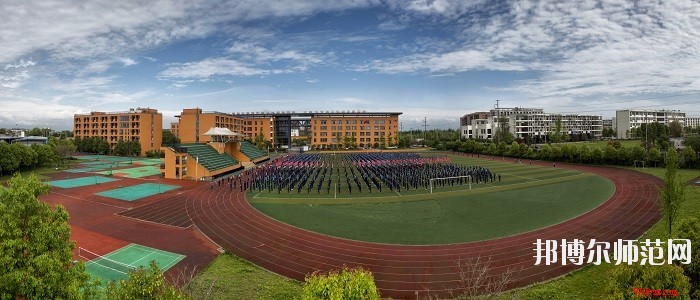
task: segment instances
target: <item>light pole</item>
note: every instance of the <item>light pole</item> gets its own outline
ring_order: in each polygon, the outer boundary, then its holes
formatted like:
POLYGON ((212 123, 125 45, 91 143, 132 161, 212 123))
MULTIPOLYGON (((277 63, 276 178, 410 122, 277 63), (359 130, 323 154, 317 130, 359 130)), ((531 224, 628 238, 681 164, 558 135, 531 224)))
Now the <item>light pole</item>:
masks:
POLYGON ((196 158, 195 173, 196 181, 199 181, 198 172, 199 161, 198 156, 194 157, 196 158))

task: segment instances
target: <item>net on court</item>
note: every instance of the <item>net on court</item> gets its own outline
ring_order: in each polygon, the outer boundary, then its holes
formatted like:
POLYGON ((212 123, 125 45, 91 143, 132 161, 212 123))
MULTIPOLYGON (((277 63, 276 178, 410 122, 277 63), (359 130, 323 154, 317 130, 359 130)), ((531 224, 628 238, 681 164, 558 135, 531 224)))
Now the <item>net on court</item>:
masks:
POLYGON ((187 256, 137 244, 130 244, 126 246, 104 255, 99 255, 83 248, 79 248, 79 256, 86 261, 86 270, 91 276, 101 278, 103 285, 112 280, 127 279, 129 271, 136 269, 140 267, 148 268, 151 261, 155 261, 161 270, 165 272, 187 256))
POLYGON ((68 179, 51 181, 47 182, 49 185, 62 188, 71 188, 90 185, 93 185, 101 183, 116 181, 117 179, 99 176, 90 176, 86 177, 68 179))
POLYGON ((142 184, 126 187, 96 193, 96 195, 127 201, 134 201, 139 199, 157 194, 164 193, 171 190, 181 187, 176 185, 171 185, 151 183, 142 184))
MULTIPOLYGON (((116 170, 112 170, 112 175, 117 176, 133 178, 138 178, 156 175, 160 174, 161 172, 159 167, 151 165, 146 165, 148 166, 143 166, 139 167, 123 169, 116 170)), ((97 174, 103 174, 105 175, 109 173, 109 171, 101 171, 97 174)))

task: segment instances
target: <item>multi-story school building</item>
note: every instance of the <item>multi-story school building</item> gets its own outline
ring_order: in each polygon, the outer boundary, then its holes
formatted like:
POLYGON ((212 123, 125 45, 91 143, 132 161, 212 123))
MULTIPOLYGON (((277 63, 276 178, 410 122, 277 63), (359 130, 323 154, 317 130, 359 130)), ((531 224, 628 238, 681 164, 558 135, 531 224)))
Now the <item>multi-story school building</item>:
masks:
POLYGON ((545 113, 543 109, 539 108, 528 108, 516 107, 514 108, 502 108, 490 110, 489 112, 477 112, 464 115, 460 120, 460 129, 462 137, 468 139, 492 139, 496 131, 500 128, 508 131, 516 138, 522 139, 540 137, 545 137, 556 130, 556 126, 557 120, 561 120, 561 128, 562 132, 573 135, 583 134, 598 138, 602 136, 603 121, 600 115, 563 114, 545 113))
POLYGON ((109 142, 111 149, 115 146, 119 140, 129 141, 134 140, 138 140, 141 145, 141 155, 153 150, 156 151, 160 149, 162 138, 162 114, 155 109, 149 108, 136 108, 128 111, 116 112, 92 112, 88 114, 75 114, 73 131, 76 138, 99 137, 109 142))
POLYGON ((676 110, 656 110, 634 109, 629 109, 627 110, 616 110, 616 116, 617 138, 622 139, 632 138, 632 129, 638 128, 643 124, 648 124, 658 122, 658 123, 667 125, 674 121, 679 122, 683 128, 685 125, 686 113, 676 110))
POLYGON ((268 141, 277 147, 289 147, 297 140, 306 140, 303 144, 307 144, 316 149, 344 148, 351 144, 360 148, 375 148, 397 144, 399 126, 398 117, 401 113, 395 112, 332 111, 279 112, 227 113, 203 111, 197 107, 192 109, 184 109, 178 117, 179 121, 171 124, 171 131, 184 143, 210 142, 212 138, 203 134, 212 127, 228 128, 231 132, 242 134, 244 138, 255 140, 257 136, 262 135, 262 139, 268 141))

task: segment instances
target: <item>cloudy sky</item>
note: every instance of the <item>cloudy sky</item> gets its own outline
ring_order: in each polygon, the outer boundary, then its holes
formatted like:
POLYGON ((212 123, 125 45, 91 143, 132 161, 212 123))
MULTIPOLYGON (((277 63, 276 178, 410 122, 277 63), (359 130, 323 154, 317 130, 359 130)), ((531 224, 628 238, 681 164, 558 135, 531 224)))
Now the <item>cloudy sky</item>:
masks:
POLYGON ((402 111, 404 129, 416 128, 425 116, 432 128, 456 127, 461 114, 491 109, 498 98, 503 106, 541 107, 550 112, 599 114, 610 118, 618 108, 659 108, 684 110, 690 115, 700 116, 700 1, 695 0, 649 1, 560 1, 376 0, 317 0, 163 1, 151 0, 60 1, 4 0, 0 10, 0 127, 50 126, 57 129, 71 128, 73 113, 125 110, 135 107, 153 107, 162 111, 167 125, 182 108, 199 107, 223 112, 333 110, 402 111))

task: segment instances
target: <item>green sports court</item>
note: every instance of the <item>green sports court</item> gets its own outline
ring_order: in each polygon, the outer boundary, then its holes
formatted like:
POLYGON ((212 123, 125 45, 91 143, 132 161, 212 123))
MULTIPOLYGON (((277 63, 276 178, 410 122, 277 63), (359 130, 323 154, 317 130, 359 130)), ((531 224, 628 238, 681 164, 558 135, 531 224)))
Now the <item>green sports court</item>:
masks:
POLYGON ((136 269, 140 267, 148 268, 151 261, 155 261, 159 268, 164 272, 171 268, 187 256, 132 243, 128 245, 104 255, 99 255, 83 248, 78 249, 80 258, 86 260, 86 271, 94 278, 100 278, 103 284, 113 280, 127 279, 129 271, 136 269))
POLYGON ((181 187, 176 185, 171 185, 152 183, 144 183, 136 185, 127 187, 123 187, 111 190, 96 193, 96 195, 127 201, 134 201, 139 199, 157 194, 163 193, 181 187))
POLYGON ((101 176, 90 176, 86 177, 68 179, 51 181, 47 182, 49 185, 62 188, 71 188, 83 186, 94 185, 101 183, 110 182, 118 180, 119 179, 115 179, 101 176))

